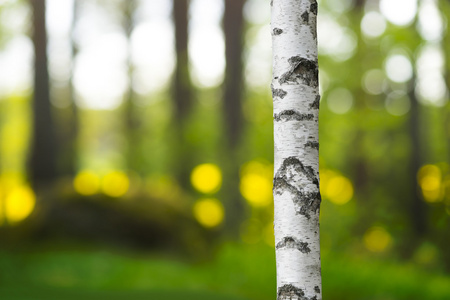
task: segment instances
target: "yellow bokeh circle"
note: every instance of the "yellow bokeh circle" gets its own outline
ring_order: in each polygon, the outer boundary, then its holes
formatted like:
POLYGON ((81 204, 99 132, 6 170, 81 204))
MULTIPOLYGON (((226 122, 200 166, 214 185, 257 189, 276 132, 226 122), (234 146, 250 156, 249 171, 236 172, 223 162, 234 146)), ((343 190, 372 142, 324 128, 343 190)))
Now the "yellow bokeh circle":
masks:
POLYGON ((79 194, 84 195, 92 195, 98 193, 98 192, 100 188, 100 180, 99 176, 95 173, 91 171, 86 170, 78 173, 75 178, 73 184, 74 188, 79 194))
POLYGON ((111 197, 120 197, 124 195, 129 189, 130 183, 128 176, 124 172, 118 171, 111 171, 104 176, 101 183, 101 188, 103 193, 111 197))
POLYGON ((195 218, 199 223, 205 227, 210 228, 215 227, 222 223, 224 218, 224 208, 220 201, 214 198, 210 198, 204 199, 199 200, 194 204, 193 209, 193 213, 195 218))
POLYGON ((332 202, 338 205, 342 205, 347 203, 352 199, 354 191, 353 186, 350 180, 343 176, 337 175, 327 180, 326 184, 323 189, 325 197, 332 202))
POLYGON ((251 173, 243 176, 240 183, 240 189, 241 193, 246 200, 252 205, 256 207, 261 207, 269 205, 272 201, 272 182, 267 176, 263 176, 259 174, 251 173))
POLYGON ((217 165, 208 163, 207 164, 203 164, 196 166, 193 170, 191 174, 191 182, 194 188, 201 192, 206 194, 211 193, 217 192, 219 190, 222 183, 222 174, 220 169, 217 165))
POLYGON ((442 177, 441 170, 437 166, 433 165, 426 165, 421 167, 417 175, 417 179, 422 191, 425 201, 432 203, 438 202, 442 200, 443 196, 442 185, 442 177))
POLYGON ((34 193, 31 188, 25 186, 21 186, 14 189, 9 193, 5 199, 4 208, 4 213, 6 217, 9 222, 13 223, 21 221, 27 217, 31 214, 35 206, 36 198, 34 193))
POLYGON ((375 226, 371 228, 364 234, 363 239, 364 244, 366 248, 373 252, 382 252, 386 250, 391 244, 392 242, 392 237, 383 227, 375 226))

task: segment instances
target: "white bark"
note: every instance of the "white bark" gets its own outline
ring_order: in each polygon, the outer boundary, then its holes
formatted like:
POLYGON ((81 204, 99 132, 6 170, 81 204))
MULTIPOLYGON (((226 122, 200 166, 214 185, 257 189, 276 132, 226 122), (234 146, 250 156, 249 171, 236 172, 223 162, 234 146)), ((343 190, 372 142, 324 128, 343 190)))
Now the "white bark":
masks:
POLYGON ((275 234, 277 269, 277 300, 287 299, 322 300, 321 287, 320 250, 319 233, 319 211, 321 199, 319 190, 318 127, 319 106, 317 40, 316 28, 317 6, 316 0, 273 0, 272 4, 273 74, 272 88, 274 104, 274 133, 275 155, 274 168, 275 234))

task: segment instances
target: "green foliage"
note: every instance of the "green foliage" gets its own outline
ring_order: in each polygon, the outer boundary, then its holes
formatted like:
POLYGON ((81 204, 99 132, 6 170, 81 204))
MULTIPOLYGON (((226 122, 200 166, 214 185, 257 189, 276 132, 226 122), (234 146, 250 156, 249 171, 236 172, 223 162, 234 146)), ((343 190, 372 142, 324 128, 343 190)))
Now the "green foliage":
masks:
MULTIPOLYGON (((108 251, 90 250, 69 251, 52 249, 38 251, 0 252, 0 291, 3 299, 57 299, 57 296, 72 299, 82 296, 83 299, 99 299, 95 297, 114 299, 141 299, 162 296, 168 299, 174 299, 184 294, 184 299, 198 298, 231 299, 273 299, 275 292, 275 272, 273 248, 261 245, 251 247, 234 244, 226 244, 219 248, 214 259, 207 262, 195 263, 158 255, 147 255, 127 253, 112 253, 108 251)), ((330 254, 323 255, 323 290, 324 298, 332 300, 357 299, 378 300, 382 299, 401 300, 413 300, 417 299, 440 300, 450 298, 450 279, 440 274, 419 270, 412 265, 394 262, 384 262, 378 259, 373 260, 345 255, 330 254)))

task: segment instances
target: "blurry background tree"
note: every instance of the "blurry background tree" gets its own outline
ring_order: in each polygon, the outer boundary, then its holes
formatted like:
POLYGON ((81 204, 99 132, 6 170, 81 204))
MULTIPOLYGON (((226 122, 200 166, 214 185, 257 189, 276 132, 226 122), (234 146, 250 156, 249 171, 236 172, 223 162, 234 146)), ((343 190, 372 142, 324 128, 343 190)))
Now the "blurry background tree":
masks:
MULTIPOLYGON (((262 0, 65 0, 0 0, 0 295, 8 295, 8 286, 19 284, 56 287, 146 289, 170 287, 223 291, 253 299, 274 299, 275 284, 272 190, 273 162, 272 133, 270 2, 262 0), (145 262, 128 257, 137 250, 154 255, 145 262), (181 258, 182 264, 168 259, 158 263, 161 251, 181 258), (192 261, 208 259, 208 265, 194 266, 192 261), (117 253, 119 247, 124 256, 106 255, 104 251, 117 253)), ((321 104, 320 121, 320 169, 323 201, 321 211, 321 235, 324 299, 450 299, 447 274, 450 269, 450 105, 448 100, 449 72, 447 20, 450 15, 450 2, 441 0, 320 0, 318 22, 321 104), (389 281, 374 275, 382 272, 391 274, 389 281)))

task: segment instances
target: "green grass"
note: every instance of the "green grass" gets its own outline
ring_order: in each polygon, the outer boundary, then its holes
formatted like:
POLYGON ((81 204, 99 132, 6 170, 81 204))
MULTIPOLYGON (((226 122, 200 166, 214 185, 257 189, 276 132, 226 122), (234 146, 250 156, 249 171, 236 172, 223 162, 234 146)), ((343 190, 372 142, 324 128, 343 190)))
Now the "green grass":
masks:
MULTIPOLYGON (((0 252, 0 299, 38 300, 67 299, 173 299, 262 300, 275 299, 275 269, 273 249, 263 245, 250 247, 239 245, 226 244, 221 248, 214 260, 199 264, 195 264, 156 255, 148 256, 112 253, 105 251, 66 251, 58 250, 7 252, 0 252)), ((375 300, 415 300, 441 300, 450 299, 450 278, 442 274, 429 273, 410 265, 341 256, 328 254, 323 257, 323 295, 326 300, 354 299, 375 300)))

